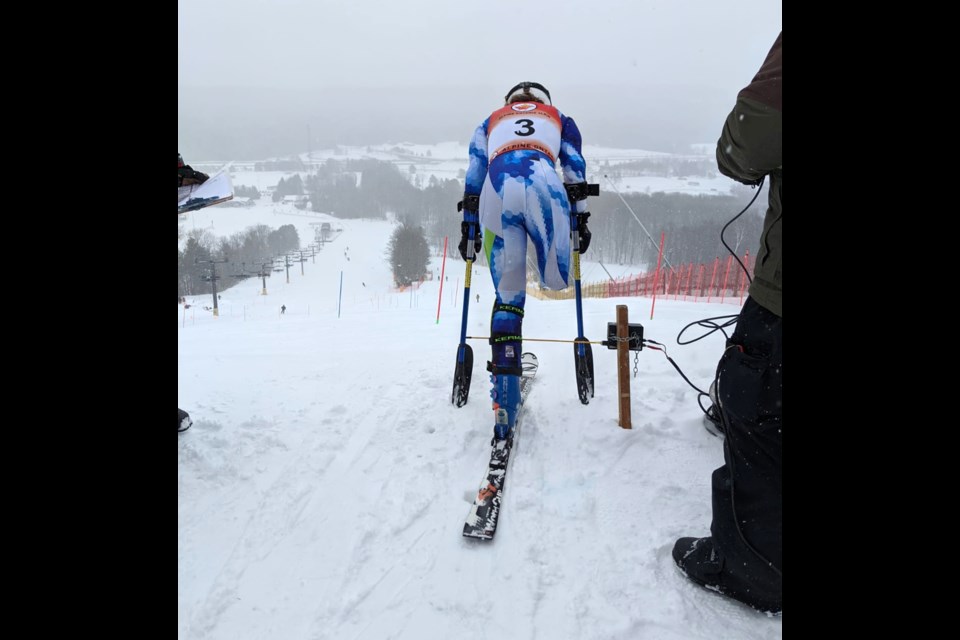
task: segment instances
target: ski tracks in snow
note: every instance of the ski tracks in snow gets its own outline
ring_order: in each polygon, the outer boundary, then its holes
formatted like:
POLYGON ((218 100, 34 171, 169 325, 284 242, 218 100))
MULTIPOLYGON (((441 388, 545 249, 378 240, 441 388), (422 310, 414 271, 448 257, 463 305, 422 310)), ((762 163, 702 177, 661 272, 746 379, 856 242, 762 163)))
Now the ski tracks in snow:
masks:
MULTIPOLYGON (((469 440, 460 429, 425 422, 402 385, 374 385, 361 376, 342 385, 372 401, 367 404, 337 405, 302 416, 304 424, 281 453, 286 460, 270 466, 281 471, 242 479, 239 474, 210 473, 225 484, 230 477, 238 483, 219 495, 223 513, 234 512, 218 533, 224 552, 204 561, 209 573, 203 595, 188 607, 181 606, 181 635, 192 638, 273 637, 298 628, 300 638, 385 637, 384 630, 401 631, 422 602, 418 592, 427 582, 436 558, 431 551, 442 539, 453 540, 452 532, 430 524, 441 520, 456 526, 456 510, 437 518, 428 512, 458 504, 457 500, 436 501, 436 487, 456 485, 449 473, 463 463, 461 452, 469 440), (239 522, 234 514, 245 500, 247 506, 245 518, 239 522), (341 535, 349 527, 352 535, 341 535)), ((424 393, 441 394, 447 377, 426 369, 412 372, 425 381, 424 393)), ((201 583, 184 559, 190 527, 181 525, 181 582, 201 583)), ((235 441, 235 435, 223 434, 223 443, 235 441)))

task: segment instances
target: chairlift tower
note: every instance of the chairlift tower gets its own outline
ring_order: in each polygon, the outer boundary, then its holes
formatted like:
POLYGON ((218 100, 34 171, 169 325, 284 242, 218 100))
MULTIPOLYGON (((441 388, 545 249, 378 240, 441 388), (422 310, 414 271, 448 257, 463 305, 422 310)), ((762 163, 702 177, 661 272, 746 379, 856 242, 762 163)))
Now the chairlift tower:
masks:
POLYGON ((229 262, 229 260, 225 258, 221 260, 202 260, 196 259, 194 264, 209 264, 210 274, 202 277, 206 281, 211 282, 213 295, 213 316, 218 317, 219 315, 217 281, 221 277, 217 275, 216 268, 216 264, 224 264, 229 262))

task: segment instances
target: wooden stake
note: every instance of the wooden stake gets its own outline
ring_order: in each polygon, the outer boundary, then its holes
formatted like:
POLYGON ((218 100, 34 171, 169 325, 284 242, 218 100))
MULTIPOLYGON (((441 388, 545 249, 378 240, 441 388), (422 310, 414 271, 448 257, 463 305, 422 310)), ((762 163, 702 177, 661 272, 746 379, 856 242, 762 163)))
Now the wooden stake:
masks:
POLYGON ((618 383, 619 405, 619 425, 625 429, 632 429, 630 396, 629 337, 628 309, 626 305, 617 305, 617 339, 618 383))

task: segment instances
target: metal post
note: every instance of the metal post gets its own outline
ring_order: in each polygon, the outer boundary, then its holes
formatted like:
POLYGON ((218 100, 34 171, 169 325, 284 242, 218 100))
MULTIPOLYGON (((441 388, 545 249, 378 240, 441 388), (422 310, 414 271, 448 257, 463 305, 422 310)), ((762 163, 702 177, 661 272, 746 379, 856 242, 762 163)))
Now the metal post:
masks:
POLYGON ((211 261, 211 280, 213 295, 213 315, 219 318, 218 297, 218 293, 216 283, 217 279, 216 268, 216 263, 211 261))
POLYGON ((216 272, 216 264, 221 264, 229 262, 227 259, 219 260, 212 260, 214 259, 203 261, 196 259, 195 264, 210 264, 210 275, 205 279, 209 279, 212 285, 213 297, 213 314, 215 317, 219 317, 218 296, 216 282, 219 278, 216 272))

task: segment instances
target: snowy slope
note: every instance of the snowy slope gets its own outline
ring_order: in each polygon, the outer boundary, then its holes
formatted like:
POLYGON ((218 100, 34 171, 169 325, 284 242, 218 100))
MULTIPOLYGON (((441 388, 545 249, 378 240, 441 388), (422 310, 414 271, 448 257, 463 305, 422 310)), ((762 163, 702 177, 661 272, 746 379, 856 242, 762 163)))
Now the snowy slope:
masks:
MULTIPOLYGON (((220 319, 202 310, 208 295, 185 313, 178 305, 178 402, 196 420, 193 428, 178 437, 178 637, 183 639, 324 638, 335 639, 564 638, 781 638, 783 619, 766 617, 690 584, 674 568, 669 552, 677 536, 707 534, 710 517, 709 473, 721 462, 721 442, 704 432, 694 394, 657 352, 643 351, 633 383, 633 431, 618 428, 614 353, 595 346, 597 395, 588 407, 577 401, 570 344, 526 343, 542 364, 508 477, 502 522, 495 541, 481 544, 461 538, 461 527, 484 470, 493 426, 484 364, 490 349, 482 340, 473 343, 476 359, 470 404, 458 410, 449 401, 463 298, 463 262, 448 262, 438 325, 436 319, 439 281, 427 282, 417 291, 394 292, 383 252, 392 226, 385 222, 344 221, 346 231, 285 284, 281 273, 268 280, 269 296, 259 296, 260 280, 248 280, 222 294, 220 319), (337 318, 337 295, 343 272, 343 306, 337 318)), ((672 344, 679 327, 694 319, 731 312, 731 306, 658 301, 656 319, 649 322, 649 300, 585 300, 586 334, 600 340, 618 302, 629 304, 632 321, 644 322, 648 337, 672 344)), ((573 301, 540 301, 529 296, 523 334, 529 337, 572 338, 577 333, 573 301)), ((670 351, 693 380, 707 386, 722 346, 720 336, 670 351)), ((473 282, 468 333, 486 336, 493 294, 488 272, 478 266, 473 282)), ((209 210, 218 232, 238 210, 209 210)))
POLYGON ((226 207, 220 206, 210 207, 178 216, 179 223, 186 233, 197 229, 206 230, 217 236, 226 237, 258 224, 264 224, 274 229, 287 224, 293 224, 297 229, 302 247, 312 243, 314 239, 314 226, 310 223, 334 222, 345 228, 352 223, 348 220, 339 220, 330 216, 300 210, 290 204, 282 203, 272 203, 268 197, 257 200, 251 207, 226 207))

